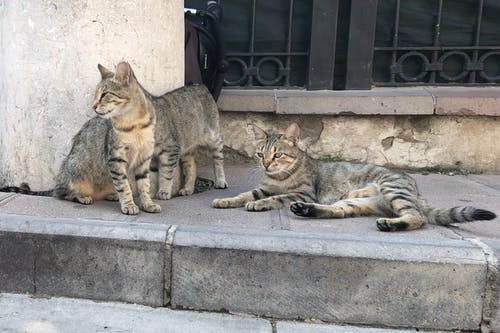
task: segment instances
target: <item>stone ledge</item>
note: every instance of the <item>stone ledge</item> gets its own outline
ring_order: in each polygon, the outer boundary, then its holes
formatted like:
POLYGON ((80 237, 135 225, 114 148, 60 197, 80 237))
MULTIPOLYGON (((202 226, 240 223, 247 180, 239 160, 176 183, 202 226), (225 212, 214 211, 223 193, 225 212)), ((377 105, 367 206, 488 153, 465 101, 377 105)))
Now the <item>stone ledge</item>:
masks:
POLYGON ((172 308, 217 311, 224 310, 289 319, 315 318, 331 322, 396 327, 415 327, 429 329, 453 329, 476 330, 485 318, 494 329, 498 328, 498 292, 497 260, 485 258, 485 253, 498 254, 498 243, 487 243, 493 250, 489 251, 469 240, 433 238, 409 238, 396 235, 361 236, 220 227, 154 225, 150 223, 134 224, 114 221, 76 220, 0 214, 0 292, 14 292, 130 302, 158 306, 165 305, 164 288, 169 290, 172 308), (482 313, 486 303, 488 313, 482 313))
POLYGON ((494 87, 475 88, 457 87, 412 87, 408 88, 376 88, 371 90, 333 91, 281 90, 264 90, 224 89, 218 102, 221 111, 266 112, 281 114, 327 115, 447 115, 468 116, 475 115, 500 116, 500 88, 494 87))
POLYGON ((188 226, 178 226, 173 244, 171 307, 215 311, 226 310, 280 318, 295 319, 314 318, 330 322, 397 327, 416 327, 428 329, 478 329, 481 321, 482 300, 486 279, 486 264, 482 250, 463 240, 444 241, 428 239, 405 243, 397 238, 380 235, 377 240, 333 235, 305 234, 290 232, 245 230, 188 226))
POLYGON ((42 296, 47 295, 85 298, 97 300, 129 302, 157 306, 161 306, 165 303, 163 291, 164 282, 170 277, 164 276, 165 256, 165 245, 168 226, 163 225, 134 224, 112 221, 73 220, 67 219, 0 214, 0 292, 28 293, 42 296))

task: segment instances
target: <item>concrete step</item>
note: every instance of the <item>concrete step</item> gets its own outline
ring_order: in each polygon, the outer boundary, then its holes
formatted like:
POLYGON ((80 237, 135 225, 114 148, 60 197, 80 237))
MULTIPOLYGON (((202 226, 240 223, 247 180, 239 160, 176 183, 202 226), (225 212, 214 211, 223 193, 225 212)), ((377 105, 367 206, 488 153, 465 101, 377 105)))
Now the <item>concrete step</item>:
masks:
POLYGON ((281 321, 276 321, 248 316, 187 311, 177 311, 164 308, 154 308, 140 305, 105 302, 98 302, 86 300, 65 298, 33 298, 25 295, 7 294, 0 294, 0 332, 39 333, 78 333, 111 332, 131 333, 135 332, 148 333, 168 332, 173 333, 343 333, 411 333, 417 330, 398 330, 362 327, 304 323, 281 321))
POLYGON ((497 258, 500 254, 500 242, 484 243, 478 240, 422 238, 409 241, 407 237, 381 234, 377 237, 342 234, 303 233, 290 231, 183 225, 170 226, 147 223, 128 223, 108 221, 58 219, 1 214, 0 221, 0 292, 63 296, 109 301, 119 301, 155 306, 170 306, 174 309, 184 309, 243 313, 280 319, 315 320, 337 323, 442 330, 477 330, 482 326, 491 325, 493 332, 498 331, 500 281, 497 258))

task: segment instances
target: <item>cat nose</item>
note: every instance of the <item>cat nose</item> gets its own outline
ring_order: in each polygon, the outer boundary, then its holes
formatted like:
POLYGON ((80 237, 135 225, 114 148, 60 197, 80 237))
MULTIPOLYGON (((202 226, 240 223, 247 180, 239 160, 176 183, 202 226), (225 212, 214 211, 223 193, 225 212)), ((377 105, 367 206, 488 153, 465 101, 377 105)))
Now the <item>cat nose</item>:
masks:
POLYGON ((96 103, 95 101, 92 106, 93 109, 96 110, 98 105, 97 101, 96 103))

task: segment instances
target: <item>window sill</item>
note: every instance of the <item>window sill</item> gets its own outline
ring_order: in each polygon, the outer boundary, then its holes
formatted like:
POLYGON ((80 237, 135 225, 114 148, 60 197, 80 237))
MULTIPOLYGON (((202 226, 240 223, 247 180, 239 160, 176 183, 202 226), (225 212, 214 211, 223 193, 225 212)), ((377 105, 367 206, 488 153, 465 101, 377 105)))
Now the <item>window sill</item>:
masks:
POLYGON ((291 90, 223 89, 218 104, 221 111, 263 112, 281 114, 322 115, 444 115, 467 116, 500 116, 500 87, 427 87, 393 88, 375 88, 371 90, 324 91, 291 90))

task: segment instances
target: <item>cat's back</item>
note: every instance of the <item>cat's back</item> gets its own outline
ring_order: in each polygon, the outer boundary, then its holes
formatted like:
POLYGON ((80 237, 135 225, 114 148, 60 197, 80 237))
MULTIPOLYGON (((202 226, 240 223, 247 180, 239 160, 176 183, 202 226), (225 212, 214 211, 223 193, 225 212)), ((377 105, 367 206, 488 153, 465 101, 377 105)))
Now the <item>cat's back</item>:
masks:
POLYGON ((180 88, 153 99, 153 104, 157 113, 157 131, 156 138, 157 142, 164 141, 176 141, 182 146, 186 147, 201 144, 205 144, 205 141, 213 141, 213 138, 219 136, 219 117, 217 105, 207 88, 203 85, 193 85, 180 88))
POLYGON ((207 120, 218 117, 217 106, 208 89, 203 85, 192 85, 179 88, 158 97, 154 98, 153 103, 157 111, 158 118, 165 116, 175 121, 187 121, 191 119, 192 121, 191 126, 196 120, 200 119, 207 120))
POLYGON ((318 174, 320 185, 327 187, 340 187, 363 186, 363 185, 377 180, 381 175, 386 174, 391 171, 386 168, 371 164, 354 163, 342 161, 318 161, 318 174))
POLYGON ((77 134, 73 138, 71 151, 70 151, 62 165, 66 164, 68 168, 86 168, 97 163, 101 163, 104 159, 106 146, 105 148, 106 139, 107 141, 111 127, 111 123, 108 119, 104 119, 99 117, 95 117, 90 119, 85 123, 77 134))

